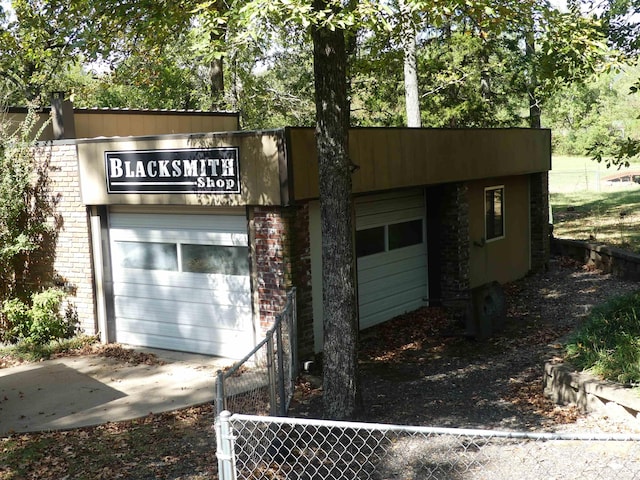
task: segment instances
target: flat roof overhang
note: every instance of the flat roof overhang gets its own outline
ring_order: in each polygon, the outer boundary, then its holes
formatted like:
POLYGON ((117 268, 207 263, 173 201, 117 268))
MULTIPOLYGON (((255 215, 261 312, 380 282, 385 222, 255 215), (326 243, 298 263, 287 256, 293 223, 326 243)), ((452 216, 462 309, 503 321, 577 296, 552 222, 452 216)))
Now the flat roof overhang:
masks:
MULTIPOLYGON (((212 206, 283 205, 318 198, 319 192, 315 129, 288 127, 269 131, 239 131, 214 133, 102 138, 61 141, 77 144, 82 197, 85 205, 187 205, 212 206), (166 193, 108 193, 105 163, 105 152, 211 148, 234 147, 239 151, 239 177, 241 188, 238 194, 209 194, 200 192, 166 193)), ((549 171, 551 167, 551 131, 546 129, 425 129, 395 128, 355 128, 350 130, 349 145, 351 160, 357 167, 353 174, 353 193, 357 194, 462 181, 520 175, 549 171)))

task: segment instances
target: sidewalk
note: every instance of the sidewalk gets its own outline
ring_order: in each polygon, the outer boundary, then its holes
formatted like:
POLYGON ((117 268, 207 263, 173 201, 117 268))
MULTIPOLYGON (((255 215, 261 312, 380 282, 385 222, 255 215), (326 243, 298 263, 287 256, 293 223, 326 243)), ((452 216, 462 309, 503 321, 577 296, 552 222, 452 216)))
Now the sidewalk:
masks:
POLYGON ((135 365, 111 358, 95 355, 76 357, 66 357, 13 367, 0 370, 0 437, 15 432, 25 432, 69 429, 137 418, 145 415, 183 408, 213 401, 215 374, 217 370, 231 364, 231 360, 207 356, 160 350, 143 349, 147 353, 152 353, 165 364, 148 365, 144 364, 135 365))

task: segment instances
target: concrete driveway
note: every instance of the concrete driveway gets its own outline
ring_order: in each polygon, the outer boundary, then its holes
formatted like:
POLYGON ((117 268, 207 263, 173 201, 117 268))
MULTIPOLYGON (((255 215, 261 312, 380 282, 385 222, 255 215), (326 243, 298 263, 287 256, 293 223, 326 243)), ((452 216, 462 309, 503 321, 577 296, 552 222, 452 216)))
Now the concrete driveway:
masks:
POLYGON ((15 432, 62 430, 142 417, 151 413, 157 413, 213 402, 215 374, 217 370, 234 362, 228 359, 160 350, 143 349, 147 353, 152 353, 165 363, 135 365, 116 359, 95 355, 75 357, 66 357, 8 368, 0 369, 0 437, 15 432))

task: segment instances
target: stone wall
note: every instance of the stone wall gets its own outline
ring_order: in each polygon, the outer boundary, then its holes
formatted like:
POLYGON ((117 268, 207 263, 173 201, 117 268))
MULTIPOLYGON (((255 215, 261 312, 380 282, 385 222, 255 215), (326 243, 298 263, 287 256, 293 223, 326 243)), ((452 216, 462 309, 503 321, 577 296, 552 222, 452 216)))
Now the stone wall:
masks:
POLYGON ((460 182, 444 185, 442 191, 440 214, 441 227, 439 251, 441 266, 441 289, 443 304, 461 313, 468 309, 470 298, 470 278, 469 274, 470 250, 469 227, 469 208, 468 189, 465 183, 460 182))
POLYGON ((55 144, 39 148, 40 155, 50 155, 50 178, 52 192, 57 196, 58 202, 56 209, 62 220, 57 242, 54 266, 57 277, 56 282, 69 293, 68 301, 75 306, 82 330, 86 333, 93 334, 97 332, 93 286, 93 275, 87 210, 81 199, 76 146, 72 144, 55 144))
POLYGON ((530 248, 531 254, 531 271, 542 271, 548 269, 548 264, 550 251, 549 210, 549 195, 548 172, 530 174, 530 214, 531 244, 530 248))
POLYGON ((635 281, 640 281, 640 255, 614 247, 592 242, 557 238, 552 238, 552 250, 557 254, 575 259, 587 265, 595 267, 605 273, 611 273, 623 279, 635 281))

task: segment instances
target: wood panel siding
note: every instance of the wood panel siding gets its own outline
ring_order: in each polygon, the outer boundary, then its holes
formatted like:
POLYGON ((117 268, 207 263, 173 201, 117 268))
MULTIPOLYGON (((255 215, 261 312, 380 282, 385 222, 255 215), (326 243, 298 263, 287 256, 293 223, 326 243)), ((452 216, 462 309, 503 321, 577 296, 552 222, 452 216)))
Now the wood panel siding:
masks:
MULTIPOLYGON (((500 176, 517 175, 547 171, 551 168, 551 135, 548 129, 429 129, 364 128, 350 130, 350 152, 355 171, 353 175, 353 193, 360 193, 380 191, 391 189, 479 179, 500 176)), ((309 128, 289 128, 288 134, 293 174, 295 181, 294 195, 297 200, 318 198, 318 177, 314 130, 309 128)))
MULTIPOLYGON (((73 118, 64 119, 65 123, 71 122, 73 135, 65 135, 65 138, 82 138, 139 136, 190 133, 221 132, 235 131, 239 130, 239 118, 238 113, 188 111, 175 111, 92 109, 73 109, 73 118)), ((1 120, 5 120, 16 126, 26 118, 26 110, 19 108, 9 108, 2 116, 1 120)), ((38 139, 44 141, 55 139, 52 124, 49 122, 38 139)), ((51 108, 45 108, 39 114, 39 126, 50 120, 51 108)))
POLYGON ((75 116, 76 138, 91 138, 103 136, 138 136, 189 133, 219 132, 239 130, 238 118, 237 114, 203 113, 197 112, 129 111, 75 110, 75 116))
POLYGON ((469 265, 470 269, 470 287, 473 288, 492 281, 503 283, 523 277, 530 270, 529 184, 528 176, 515 176, 511 177, 487 179, 468 183, 469 215, 469 234, 471 245, 469 265), (485 241, 485 188, 492 187, 497 185, 504 186, 503 210, 504 216, 504 236, 493 240, 485 241))

